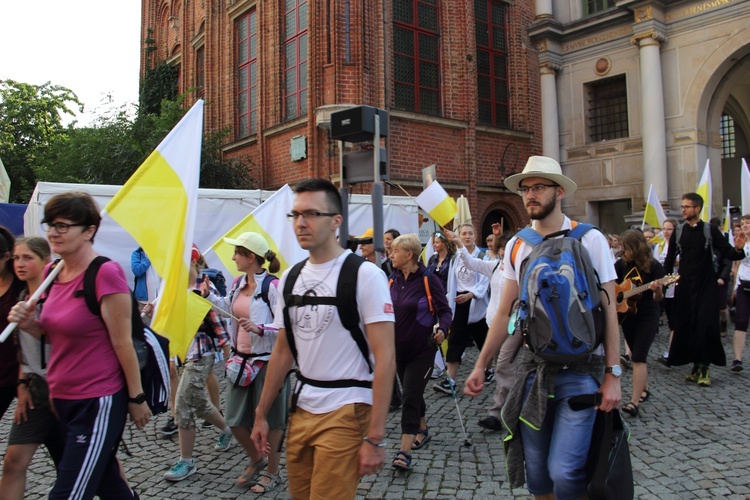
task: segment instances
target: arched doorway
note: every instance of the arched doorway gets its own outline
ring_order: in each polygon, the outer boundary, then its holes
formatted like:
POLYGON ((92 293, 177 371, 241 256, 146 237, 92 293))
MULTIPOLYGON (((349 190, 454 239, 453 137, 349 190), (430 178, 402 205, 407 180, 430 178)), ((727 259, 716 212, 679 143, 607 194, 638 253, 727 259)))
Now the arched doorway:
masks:
POLYGON ((704 146, 700 145, 696 150, 699 169, 709 159, 714 184, 712 210, 714 216, 721 214, 723 207, 729 199, 732 205, 741 205, 741 166, 743 158, 747 159, 750 153, 750 46, 747 42, 747 37, 737 35, 724 42, 716 51, 716 57, 708 58, 701 70, 709 75, 700 88, 691 89, 691 92, 700 92, 696 119, 699 130, 706 130, 708 137, 704 146))
POLYGON ((517 222, 516 214, 503 208, 493 208, 487 213, 483 219, 481 229, 481 243, 483 246, 488 235, 492 234, 492 224, 502 222, 504 232, 508 232, 512 234, 518 231, 520 228, 517 222))

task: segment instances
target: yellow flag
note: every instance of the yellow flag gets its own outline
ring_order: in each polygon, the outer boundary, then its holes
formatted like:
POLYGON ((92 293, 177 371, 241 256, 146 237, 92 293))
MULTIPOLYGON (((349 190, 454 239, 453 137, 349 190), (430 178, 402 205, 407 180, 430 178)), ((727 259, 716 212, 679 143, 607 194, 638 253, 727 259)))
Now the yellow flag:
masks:
POLYGON ((455 200, 451 197, 446 192, 437 181, 433 181, 416 199, 417 204, 435 220, 439 225, 444 227, 456 216, 457 210, 457 205, 455 200))
POLYGON ((667 219, 657 195, 651 184, 649 191, 645 209, 644 212, 644 222, 654 228, 661 228, 663 223, 667 219))
POLYGON ((700 217, 704 222, 709 222, 711 213, 712 180, 711 178, 709 160, 707 160, 701 179, 697 188, 696 193, 702 197, 704 202, 700 217))
POLYGON ((171 354, 184 358, 191 342, 207 310, 193 309, 198 303, 187 295, 191 248, 194 230, 200 169, 200 160, 203 123, 203 100, 198 100, 195 104, 103 209, 134 238, 147 254, 154 269, 163 280, 151 327, 169 339, 171 354))
POLYGON ((294 197, 294 193, 286 184, 227 232, 224 236, 214 243, 205 254, 208 255, 211 251, 215 252, 226 268, 236 276, 240 275, 232 259, 235 247, 225 242, 224 238, 236 239, 243 232, 254 232, 262 235, 276 255, 280 262, 281 267, 279 273, 283 273, 288 267, 302 261, 308 256, 308 252, 302 249, 297 242, 292 223, 287 219, 287 215, 291 210, 294 197))

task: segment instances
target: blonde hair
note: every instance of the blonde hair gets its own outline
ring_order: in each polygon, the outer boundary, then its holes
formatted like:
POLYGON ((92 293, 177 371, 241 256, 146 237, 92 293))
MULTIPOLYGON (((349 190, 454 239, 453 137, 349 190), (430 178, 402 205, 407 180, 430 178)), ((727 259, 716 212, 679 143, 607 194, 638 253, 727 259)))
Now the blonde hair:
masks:
POLYGON ((391 246, 400 248, 408 252, 412 252, 413 256, 412 257, 413 262, 417 262, 421 253, 421 244, 417 235, 413 233, 405 234, 398 237, 393 241, 391 246))

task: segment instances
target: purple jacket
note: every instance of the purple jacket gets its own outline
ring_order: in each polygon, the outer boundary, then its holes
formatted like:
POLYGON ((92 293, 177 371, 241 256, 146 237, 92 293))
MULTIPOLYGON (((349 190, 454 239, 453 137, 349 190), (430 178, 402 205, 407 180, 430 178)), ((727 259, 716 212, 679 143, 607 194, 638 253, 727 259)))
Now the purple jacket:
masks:
MULTIPOLYGON (((405 280, 401 270, 394 269, 390 291, 395 313, 395 328, 396 358, 400 361, 408 361, 429 356, 434 356, 436 346, 431 340, 433 328, 435 321, 429 310, 425 285, 423 278, 427 270, 423 264, 419 263, 418 269, 405 280)), ((434 309, 440 324, 440 328, 447 336, 452 318, 451 310, 449 306, 443 286, 438 276, 430 273, 428 280, 434 309)))

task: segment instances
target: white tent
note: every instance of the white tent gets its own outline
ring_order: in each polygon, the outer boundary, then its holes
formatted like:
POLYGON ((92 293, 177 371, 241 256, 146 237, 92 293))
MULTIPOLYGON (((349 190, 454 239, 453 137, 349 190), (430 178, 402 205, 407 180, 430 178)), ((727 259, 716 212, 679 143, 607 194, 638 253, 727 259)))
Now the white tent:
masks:
MULTIPOLYGON (((273 194, 275 191, 249 190, 200 189, 194 243, 204 252, 238 222, 273 194)), ((92 195, 102 209, 122 186, 74 184, 39 182, 35 188, 24 217, 24 231, 27 236, 46 236, 41 227, 45 203, 56 194, 69 191, 83 191, 92 195)), ((119 262, 125 271, 131 285, 133 277, 130 267, 130 255, 139 246, 120 226, 109 217, 105 217, 95 238, 94 246, 97 252, 119 262)), ((416 205, 410 198, 394 196, 384 196, 384 229, 394 228, 403 233, 417 233, 419 224, 416 205)), ((355 235, 362 234, 372 223, 371 201, 369 195, 351 195, 349 209, 349 233, 355 235)), ((225 276, 230 280, 230 274, 212 252, 207 259, 209 266, 225 270, 225 276)))

